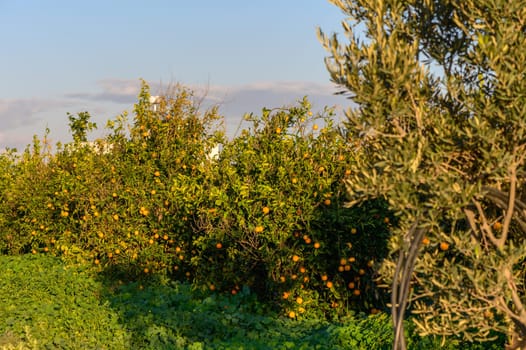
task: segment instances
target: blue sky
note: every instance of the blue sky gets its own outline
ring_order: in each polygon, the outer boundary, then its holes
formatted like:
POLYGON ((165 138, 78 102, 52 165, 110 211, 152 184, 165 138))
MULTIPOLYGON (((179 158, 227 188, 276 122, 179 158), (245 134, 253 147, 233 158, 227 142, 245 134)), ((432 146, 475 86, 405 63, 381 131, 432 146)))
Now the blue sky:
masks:
POLYGON ((316 37, 316 27, 320 26, 325 32, 341 31, 340 21, 345 17, 337 8, 324 0, 267 0, 263 1, 217 0, 186 1, 180 0, 152 0, 148 1, 120 0, 65 1, 61 0, 0 0, 0 41, 2 48, 0 59, 0 149, 7 147, 22 148, 31 141, 34 134, 42 135, 46 127, 50 127, 52 141, 68 141, 67 112, 89 111, 101 130, 107 120, 126 110, 131 111, 138 91, 139 79, 143 78, 151 84, 153 93, 161 87, 176 82, 189 86, 198 92, 207 90, 211 101, 218 102, 229 132, 236 129, 244 112, 258 112, 263 106, 276 107, 290 104, 307 94, 315 106, 320 109, 326 105, 347 105, 349 100, 332 94, 338 89, 330 82, 323 60, 326 55, 316 37))

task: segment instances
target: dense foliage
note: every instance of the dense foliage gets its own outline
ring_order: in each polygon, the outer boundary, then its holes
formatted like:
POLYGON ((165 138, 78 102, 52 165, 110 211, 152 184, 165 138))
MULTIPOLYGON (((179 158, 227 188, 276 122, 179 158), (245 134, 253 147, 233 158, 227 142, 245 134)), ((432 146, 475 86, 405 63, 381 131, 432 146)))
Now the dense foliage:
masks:
POLYGON ((314 116, 307 98, 294 106, 263 111, 262 116, 246 115, 247 129, 231 140, 226 140, 221 131, 220 118, 215 108, 200 112, 198 102, 187 88, 177 87, 160 99, 158 108, 152 109, 148 85, 143 85, 131 124, 125 114, 108 123, 109 134, 103 139, 88 144, 87 135, 96 125, 90 122, 88 113, 68 116, 74 142, 52 149, 46 137, 37 140, 20 155, 10 151, 0 156, 0 251, 4 254, 51 254, 118 278, 132 280, 151 275, 164 275, 178 281, 190 281, 196 286, 214 291, 236 294, 245 286, 293 319, 310 316, 337 317, 354 310, 376 313, 385 305, 385 289, 378 288, 377 270, 387 252, 386 244, 392 219, 381 201, 369 202, 353 210, 344 208, 345 190, 342 180, 351 176, 349 170, 355 156, 343 134, 332 122, 332 112, 328 109, 314 116), (209 158, 210 151, 219 144, 223 148, 218 157, 209 158))
POLYGON ((384 265, 384 276, 393 280, 392 291, 393 319, 397 327, 396 348, 405 348, 401 328, 409 296, 415 302, 411 305, 420 333, 449 335, 462 332, 466 339, 491 339, 494 330, 509 334, 511 349, 526 347, 526 288, 524 276, 526 215, 524 197, 526 142, 526 5, 524 1, 376 0, 332 0, 348 17, 342 24, 349 42, 341 43, 336 36, 326 36, 320 30, 320 39, 330 54, 326 63, 332 78, 356 104, 348 113, 347 129, 360 143, 361 149, 352 165, 352 176, 347 183, 353 204, 369 198, 384 198, 399 220, 390 242, 391 257, 384 265))

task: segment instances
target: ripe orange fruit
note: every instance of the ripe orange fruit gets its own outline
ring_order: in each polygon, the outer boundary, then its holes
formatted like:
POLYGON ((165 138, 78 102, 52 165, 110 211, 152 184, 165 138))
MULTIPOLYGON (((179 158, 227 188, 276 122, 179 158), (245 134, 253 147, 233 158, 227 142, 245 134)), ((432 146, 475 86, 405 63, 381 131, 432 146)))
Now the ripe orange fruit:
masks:
POLYGON ((391 220, 387 217, 384 218, 384 223, 388 224, 390 221, 391 220))
POLYGON ((293 262, 298 262, 300 259, 300 257, 296 255, 292 255, 294 256, 292 258, 293 262))
POLYGON ((295 318, 296 316, 295 312, 294 311, 290 311, 288 314, 289 318, 295 318))
POLYGON ((285 283, 286 281, 286 277, 282 276, 280 276, 280 278, 279 278, 281 283, 285 283))
POLYGON ((429 245, 430 243, 430 242, 429 238, 425 237, 422 239, 422 244, 425 245, 429 245))
POLYGON ((331 204, 331 200, 329 199, 325 199, 324 202, 324 204, 328 206, 329 205, 331 204))
POLYGON ((263 232, 264 229, 263 226, 256 226, 255 229, 255 233, 259 233, 263 232))
POLYGON ((279 134, 281 133, 281 128, 277 127, 279 128, 276 128, 276 133, 279 134))
POLYGON ((374 260, 370 260, 367 264, 367 265, 369 268, 373 267, 374 263, 374 260))
POLYGON ((498 231, 502 229, 502 224, 498 221, 493 224, 493 229, 498 231))
POLYGON ((306 272, 306 268, 302 266, 303 267, 299 267, 301 268, 299 269, 301 273, 305 273, 306 272))
POLYGON ((355 289, 353 292, 353 293, 355 296, 359 296, 361 293, 359 289, 355 289))
POLYGON ((265 206, 264 208, 263 206, 262 212, 263 210, 263 214, 267 214, 271 211, 270 210, 269 208, 265 206))
POLYGON ((290 295, 290 293, 288 292, 283 292, 283 297, 282 295, 283 299, 288 299, 290 295))
POLYGON ((360 275, 364 275, 366 273, 364 269, 359 269, 359 273, 360 275))
POLYGON ((314 246, 315 249, 319 249, 321 246, 319 242, 315 242, 313 246, 314 246))
POLYGON ((292 178, 291 181, 293 184, 296 184, 298 180, 296 179, 298 178, 292 178))
POLYGON ((97 259, 95 259, 94 262, 95 265, 99 265, 100 261, 97 259))
POLYGON ((346 265, 347 261, 345 258, 341 258, 340 261, 340 265, 346 265))
POLYGON ((143 272, 146 274, 150 273, 149 272, 149 269, 148 268, 144 268, 143 272))
POLYGON ((350 289, 354 289, 355 287, 355 283, 353 282, 349 282, 348 287, 350 289))
POLYGON ((440 245, 440 249, 443 251, 445 251, 449 249, 449 244, 446 242, 441 242, 440 245))
POLYGON ((345 271, 350 271, 351 270, 351 266, 349 265, 345 265, 344 268, 345 271))
POLYGON ((345 169, 345 176, 350 176, 351 174, 351 170, 347 169, 346 171, 345 169))
POLYGON ((351 230, 351 234, 356 234, 357 233, 357 229, 356 228, 352 228, 351 230))
POLYGON ((312 127, 312 128, 314 131, 318 130, 318 125, 316 124, 315 123, 312 127))
POLYGON ((328 280, 328 276, 326 275, 322 275, 321 278, 322 281, 327 281, 328 280))
POLYGON ((214 291, 216 288, 214 284, 210 284, 209 289, 212 291, 214 291))
POLYGON ((340 272, 344 272, 345 269, 344 266, 340 265, 339 267, 338 265, 338 271, 340 272))
POLYGON ((155 171, 154 174, 155 177, 159 177, 160 176, 160 172, 159 171, 155 171))
POLYGON ((330 281, 329 280, 326 284, 326 286, 330 289, 332 289, 334 286, 332 282, 330 281))
POLYGON ((219 241, 216 245, 217 250, 218 249, 221 249, 222 247, 222 245, 219 241))
POLYGON ((303 299, 301 297, 297 297, 296 301, 298 304, 302 304, 303 303, 303 299))

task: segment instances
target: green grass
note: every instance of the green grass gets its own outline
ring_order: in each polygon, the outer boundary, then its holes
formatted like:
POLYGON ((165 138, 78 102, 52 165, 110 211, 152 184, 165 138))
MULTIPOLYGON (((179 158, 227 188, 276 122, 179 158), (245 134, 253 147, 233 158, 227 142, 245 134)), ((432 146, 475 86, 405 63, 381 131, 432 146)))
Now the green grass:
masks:
MULTIPOLYGON (((193 289, 190 285, 165 280, 147 281, 122 284, 110 279, 92 275, 79 267, 67 267, 58 258, 27 255, 23 256, 0 256, 0 349, 337 349, 390 349, 392 337, 389 317, 385 314, 353 317, 342 323, 330 323, 324 320, 291 320, 277 315, 257 301, 247 288, 235 296, 214 294, 193 289)), ((443 347, 438 340, 413 336, 408 338, 412 349, 502 349, 502 343, 482 344, 463 344, 450 338, 443 347)))

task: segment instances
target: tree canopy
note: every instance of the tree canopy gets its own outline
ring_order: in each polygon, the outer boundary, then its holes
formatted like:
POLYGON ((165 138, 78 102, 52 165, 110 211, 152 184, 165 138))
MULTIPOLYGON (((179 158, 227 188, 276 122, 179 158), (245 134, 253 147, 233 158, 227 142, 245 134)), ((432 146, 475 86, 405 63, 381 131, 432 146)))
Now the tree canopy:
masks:
POLYGON ((325 61, 331 78, 354 103, 347 111, 346 131, 357 147, 354 177, 346 182, 351 206, 373 197, 385 198, 399 219, 390 242, 391 257, 384 262, 383 274, 392 281, 392 314, 395 331, 395 349, 405 349, 402 320, 408 307, 415 316, 414 320, 422 334, 448 335, 460 333, 468 340, 491 339, 498 332, 508 334, 510 349, 526 348, 526 283, 523 272, 526 255, 526 195, 524 191, 526 142, 526 1, 476 0, 459 1, 443 0, 329 0, 347 16, 342 23, 346 38, 343 42, 336 34, 328 35, 319 29, 319 39, 329 54, 325 61))

